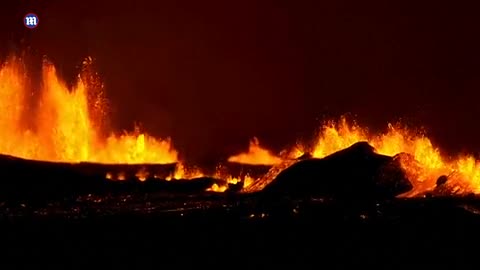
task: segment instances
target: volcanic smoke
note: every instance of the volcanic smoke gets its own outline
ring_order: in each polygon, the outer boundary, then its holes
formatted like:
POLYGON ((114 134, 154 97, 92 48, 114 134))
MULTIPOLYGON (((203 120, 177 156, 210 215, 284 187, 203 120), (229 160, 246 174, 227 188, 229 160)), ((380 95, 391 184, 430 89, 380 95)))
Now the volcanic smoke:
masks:
MULTIPOLYGON (((137 129, 132 132, 114 133, 104 131, 105 100, 103 87, 98 76, 92 69, 92 59, 87 59, 83 64, 83 68, 77 79, 75 86, 71 89, 57 76, 54 64, 44 61, 42 75, 43 81, 39 101, 32 106, 28 101, 32 94, 27 83, 28 79, 22 59, 12 56, 5 61, 0 70, 0 153, 28 159, 61 162, 85 162, 124 164, 167 164, 179 162, 177 153, 170 138, 155 138, 137 129)), ((473 156, 463 156, 452 158, 442 155, 439 149, 433 146, 428 137, 422 132, 413 131, 398 125, 389 124, 386 132, 379 134, 370 134, 368 130, 342 118, 338 121, 331 121, 321 126, 316 141, 308 147, 301 143, 292 149, 288 149, 277 154, 261 147, 258 139, 252 139, 248 151, 231 156, 228 161, 242 164, 282 166, 307 153, 316 158, 321 158, 348 147, 359 141, 366 141, 376 149, 377 153, 392 156, 402 153, 398 157, 404 170, 414 186, 414 190, 408 195, 413 196, 432 189, 440 176, 447 175, 455 193, 480 193, 480 165, 473 156)), ((181 165, 173 178, 188 176, 181 165)), ((196 177, 204 175, 197 169, 193 174, 196 177)), ((230 177, 228 182, 234 183, 241 180, 230 177)), ((245 181, 249 184, 256 181, 248 177, 245 181)), ((218 186, 211 189, 221 191, 226 189, 218 186)))

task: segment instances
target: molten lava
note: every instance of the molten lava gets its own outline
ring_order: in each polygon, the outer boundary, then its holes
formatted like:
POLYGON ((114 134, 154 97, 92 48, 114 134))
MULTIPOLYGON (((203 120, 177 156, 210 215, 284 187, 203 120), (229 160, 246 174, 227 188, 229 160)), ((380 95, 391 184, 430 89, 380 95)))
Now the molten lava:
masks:
POLYGON ((448 158, 441 154, 440 150, 432 145, 431 141, 421 132, 415 132, 405 128, 389 124, 386 132, 382 134, 370 134, 367 129, 359 126, 354 123, 349 123, 344 117, 337 121, 330 121, 322 126, 312 149, 305 151, 299 149, 309 149, 305 147, 298 147, 283 152, 290 153, 283 159, 271 155, 268 150, 260 148, 258 141, 252 141, 248 152, 230 158, 229 160, 241 163, 274 165, 269 173, 244 191, 257 191, 262 189, 266 183, 270 182, 284 169, 295 162, 290 159, 301 156, 305 152, 310 152, 313 157, 322 158, 348 147, 360 141, 366 141, 376 149, 377 153, 392 156, 402 153, 408 154, 411 158, 399 157, 400 164, 415 187, 407 196, 414 196, 433 189, 438 178, 443 175, 448 176, 449 182, 453 185, 452 190, 459 193, 480 193, 480 163, 472 156, 465 156, 454 158, 448 158), (263 155, 257 153, 268 153, 263 155))
POLYGON ((167 181, 173 180, 186 179, 191 179, 203 177, 206 175, 197 167, 187 168, 182 162, 178 163, 173 174, 166 178, 167 181))
MULTIPOLYGON (((70 90, 58 76, 54 66, 46 61, 43 65, 43 83, 39 93, 33 92, 21 58, 11 57, 0 67, 0 153, 35 160, 71 162, 123 163, 128 164, 139 163, 144 164, 151 163, 164 164, 177 162, 177 154, 170 139, 158 139, 143 133, 138 129, 131 133, 115 134, 107 131, 104 124, 106 111, 103 87, 96 73, 91 70, 92 60, 87 59, 74 87, 70 90), (31 100, 32 96, 39 97, 39 101, 35 102, 31 100)), ((410 196, 433 189, 438 178, 445 174, 454 192, 464 193, 469 192, 480 193, 480 166, 477 160, 472 156, 449 158, 443 155, 424 134, 389 124, 387 132, 380 134, 370 134, 367 129, 349 123, 343 118, 337 122, 330 122, 322 126, 313 148, 306 152, 307 147, 296 147, 285 151, 277 156, 270 151, 261 147, 259 141, 255 138, 251 141, 247 152, 230 157, 227 161, 248 164, 274 165, 272 169, 264 178, 273 178, 283 169, 294 163, 296 158, 307 152, 318 159, 350 146, 359 141, 366 141, 376 149, 378 153, 392 156, 401 153, 407 154, 397 157, 415 187, 410 196)), ((226 185, 211 187, 215 191, 224 191, 228 185, 243 181, 244 191, 261 190, 262 182, 251 178, 237 179, 227 175, 222 175, 226 185)), ((204 176, 199 169, 188 170, 180 164, 175 172, 167 179, 191 178, 204 176)), ((126 175, 108 173, 105 178, 115 180, 124 180, 126 175)), ((137 174, 137 179, 144 180, 150 177, 149 172, 141 170, 137 174)))
POLYGON ((104 119, 100 119, 104 108, 104 101, 98 91, 99 82, 88 67, 92 61, 86 61, 83 71, 73 89, 68 89, 64 83, 58 77, 52 64, 45 62, 43 66, 43 84, 40 95, 40 100, 32 110, 28 98, 33 94, 27 84, 27 75, 24 70, 21 59, 11 56, 0 69, 0 136, 0 153, 31 159, 39 160, 73 162, 85 161, 103 163, 172 163, 177 161, 177 153, 173 148, 169 139, 162 140, 154 138, 137 130, 133 133, 127 133, 120 135, 103 136, 101 128, 104 119))
POLYGON ((411 155, 412 159, 404 158, 400 159, 401 164, 407 175, 414 185, 414 191, 409 195, 413 195, 433 189, 438 178, 443 175, 449 176, 449 181, 453 183, 458 191, 462 193, 469 192, 480 193, 480 165, 473 156, 466 156, 454 158, 454 159, 443 156, 438 148, 434 147, 429 139, 422 132, 414 132, 405 128, 388 125, 388 130, 384 134, 370 135, 366 128, 362 128, 355 124, 349 124, 344 117, 340 121, 328 123, 322 127, 313 150, 313 157, 321 158, 350 146, 359 141, 366 141, 376 149, 378 153, 393 156, 400 153, 405 153, 411 155))
POLYGON ((241 178, 240 177, 236 177, 228 176, 223 184, 213 184, 213 186, 207 190, 210 191, 219 192, 223 192, 228 189, 228 185, 231 184, 235 185, 239 183, 242 183, 242 190, 244 191, 248 191, 248 188, 257 180, 247 175, 241 178))
POLYGON ((237 155, 229 157, 228 161, 233 162, 245 164, 258 165, 273 165, 281 163, 282 159, 276 156, 269 151, 261 147, 258 138, 253 138, 249 144, 248 153, 241 153, 237 155))

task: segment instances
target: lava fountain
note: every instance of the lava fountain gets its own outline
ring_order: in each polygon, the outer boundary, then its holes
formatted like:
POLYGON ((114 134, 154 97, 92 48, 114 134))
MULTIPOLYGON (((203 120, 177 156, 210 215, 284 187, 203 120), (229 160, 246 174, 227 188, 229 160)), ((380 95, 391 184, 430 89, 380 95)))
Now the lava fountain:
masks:
POLYGON ((367 142, 376 149, 377 153, 396 157, 415 188, 406 196, 414 196, 434 189, 440 176, 447 176, 451 192, 459 194, 472 193, 480 194, 480 163, 471 155, 466 155, 455 157, 450 157, 442 154, 439 148, 435 147, 423 131, 415 131, 404 127, 399 124, 395 125, 389 124, 386 132, 378 134, 371 134, 367 128, 359 126, 355 122, 350 122, 343 116, 339 121, 330 121, 322 125, 314 142, 306 145, 314 145, 310 148, 300 145, 290 150, 284 150, 283 153, 289 153, 286 157, 280 153, 276 155, 266 149, 261 148, 257 141, 253 139, 248 152, 230 157, 230 159, 247 164, 259 164, 274 165, 270 173, 260 180, 269 183, 284 167, 292 164, 292 159, 300 156, 307 152, 314 158, 322 158, 341 150, 361 141, 367 142), (283 162, 278 162, 279 158, 283 162), (264 156, 267 152, 268 156, 264 156))
POLYGON ((354 123, 349 123, 344 117, 338 122, 331 121, 322 127, 313 150, 313 156, 319 158, 323 157, 345 148, 359 141, 365 141, 374 147, 379 154, 393 156, 403 152, 408 155, 398 156, 401 165, 414 186, 414 190, 410 195, 415 195, 433 189, 438 178, 443 175, 448 176, 454 192, 463 193, 473 192, 474 193, 480 193, 480 164, 473 156, 469 155, 454 157, 450 157, 442 154, 439 148, 434 146, 430 140, 423 131, 414 131, 401 126, 400 124, 396 125, 389 124, 387 131, 381 134, 370 134, 367 129, 359 126, 354 123))
MULTIPOLYGON (((84 63, 75 85, 70 89, 58 76, 53 63, 43 62, 42 82, 38 102, 29 102, 33 92, 30 88, 22 59, 17 57, 9 57, 0 70, 0 153, 28 159, 61 162, 87 162, 121 164, 166 164, 177 163, 177 151, 173 148, 171 140, 155 138, 144 133, 138 127, 132 132, 126 132, 119 134, 108 132, 104 125, 106 112, 103 85, 92 68, 92 61, 89 57, 84 63)), ((480 193, 480 163, 472 156, 447 157, 438 149, 424 133, 410 130, 399 125, 389 125, 386 132, 372 135, 368 130, 342 118, 338 121, 331 121, 321 126, 318 136, 314 142, 309 144, 299 144, 292 149, 288 149, 276 154, 262 147, 256 138, 251 141, 247 152, 238 154, 229 158, 230 162, 255 165, 268 165, 274 168, 263 178, 273 178, 283 169, 296 161, 298 157, 306 153, 316 158, 321 158, 348 147, 359 141, 365 141, 374 147, 379 154, 395 156, 414 186, 414 191, 408 195, 413 196, 435 188, 437 179, 441 176, 447 176, 451 191, 458 193, 480 193), (302 145, 315 145, 310 148, 302 145)), ((204 176, 197 168, 190 173, 180 165, 170 179, 186 178, 204 176)), ((248 186, 255 187, 252 183, 261 179, 238 179, 226 176, 226 183, 248 182, 248 186)), ((141 174, 138 179, 146 179, 147 175, 141 174)))
POLYGON ((33 110, 28 104, 28 98, 32 93, 26 84, 27 76, 21 59, 16 57, 10 57, 3 65, 0 70, 0 131, 0 153, 36 160, 71 162, 122 163, 126 164, 141 163, 154 163, 158 164, 173 163, 177 161, 177 153, 173 148, 170 139, 157 139, 144 133, 137 129, 130 133, 104 135, 102 128, 105 99, 103 101, 98 76, 90 70, 91 59, 87 59, 84 63, 84 67, 73 89, 69 89, 64 82, 60 80, 53 65, 45 61, 43 65, 43 84, 41 88, 40 100, 33 110))
POLYGON ((240 153, 236 155, 229 157, 227 161, 231 162, 254 165, 275 165, 281 163, 282 159, 273 154, 272 152, 262 147, 258 139, 254 137, 249 143, 249 147, 247 153, 240 153))

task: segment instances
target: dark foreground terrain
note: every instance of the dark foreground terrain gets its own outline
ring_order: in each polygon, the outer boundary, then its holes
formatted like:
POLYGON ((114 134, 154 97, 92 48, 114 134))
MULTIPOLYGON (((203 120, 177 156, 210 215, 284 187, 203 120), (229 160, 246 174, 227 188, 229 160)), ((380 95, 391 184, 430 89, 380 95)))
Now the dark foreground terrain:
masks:
POLYGON ((370 266, 383 269, 403 267, 438 267, 455 269, 478 266, 478 244, 480 240, 480 216, 474 213, 478 203, 473 199, 431 199, 402 200, 387 202, 377 206, 374 212, 351 211, 338 204, 321 201, 312 201, 280 206, 274 209, 249 205, 228 206, 158 213, 133 212, 110 215, 97 215, 92 213, 87 217, 73 217, 61 216, 4 218, 1 223, 2 258, 3 270, 22 266, 30 269, 45 266, 49 269, 83 269, 97 267, 108 269, 159 269, 163 266, 196 268, 206 266, 219 268, 244 267, 268 267, 289 266, 299 268, 331 269, 370 266))
MULTIPOLYGON (((1 269, 164 269, 183 267, 201 269, 205 267, 226 269, 243 267, 254 268, 292 267, 292 269, 357 269, 421 268, 477 269, 480 238, 480 198, 468 195, 462 196, 451 196, 449 179, 444 175, 430 194, 413 199, 401 199, 396 196, 412 189, 412 185, 398 165, 396 157, 378 155, 366 143, 360 143, 322 159, 307 158, 281 169, 274 168, 252 185, 252 192, 246 193, 234 185, 224 193, 208 192, 207 188, 221 179, 172 180, 149 179, 143 182, 128 179, 123 181, 107 181, 104 177, 106 171, 131 169, 133 174, 137 168, 130 166, 110 166, 91 164, 58 164, 30 161, 7 157, 0 158, 0 240, 3 250, 0 254, 1 269)), ((158 173, 166 169, 173 170, 170 166, 148 167, 158 173)))

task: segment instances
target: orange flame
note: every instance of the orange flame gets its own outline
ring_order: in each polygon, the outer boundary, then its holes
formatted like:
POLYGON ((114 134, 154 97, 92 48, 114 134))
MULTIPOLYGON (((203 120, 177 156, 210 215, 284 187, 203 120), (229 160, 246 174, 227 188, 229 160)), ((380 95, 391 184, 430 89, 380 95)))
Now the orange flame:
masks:
MULTIPOLYGON (((92 60, 88 58, 75 86, 70 89, 58 77, 54 66, 46 61, 43 65, 43 84, 40 95, 40 102, 33 104, 29 99, 32 95, 25 70, 21 59, 11 56, 0 68, 0 153, 36 160, 75 162, 85 161, 103 163, 174 163, 178 161, 177 152, 173 147, 170 139, 157 139, 142 132, 137 128, 131 133, 105 135, 103 128, 105 109, 103 87, 96 74, 89 69, 92 60)), ((447 175, 456 192, 469 192, 480 193, 480 163, 472 156, 465 156, 450 158, 441 153, 424 134, 391 125, 385 133, 373 135, 366 129, 354 124, 350 124, 343 118, 337 122, 330 122, 323 126, 311 152, 314 157, 321 158, 361 141, 368 141, 380 154, 393 155, 406 152, 411 158, 400 157, 400 162, 415 187, 413 195, 435 188, 436 179, 442 175, 447 175)), ((254 138, 250 143, 248 152, 232 156, 228 160, 232 162, 251 164, 276 165, 275 169, 265 177, 271 179, 282 168, 293 162, 292 158, 296 158, 305 152, 306 147, 299 147, 286 152, 282 158, 261 147, 258 139, 254 138)), ((175 173, 168 179, 190 178, 204 176, 200 170, 188 170, 180 163, 175 173)), ((251 179, 243 179, 245 190, 253 190, 262 185, 251 179)), ((226 177, 225 186, 217 186, 216 190, 224 190, 229 183, 235 183, 241 180, 226 177)), ((125 179, 125 174, 113 175, 109 173, 106 178, 121 180, 125 179)), ((143 180, 150 176, 141 170, 136 177, 143 180)))
POLYGON ((135 174, 135 175, 138 180, 141 181, 146 181, 150 175, 148 171, 143 167, 135 174))
POLYGON ((102 110, 102 101, 91 92, 98 84, 86 70, 78 78, 77 84, 72 89, 68 89, 64 83, 58 78, 54 66, 48 62, 43 64, 43 86, 41 94, 41 100, 35 111, 26 105, 29 94, 26 83, 26 76, 20 59, 11 56, 0 70, 0 135, 0 153, 31 159, 41 160, 73 162, 86 161, 104 163, 172 163, 177 161, 177 153, 172 147, 170 139, 160 140, 139 132, 125 134, 120 136, 112 135, 107 138, 101 136, 100 127, 103 119, 95 119, 96 113, 102 110))
POLYGON ((274 155, 269 151, 261 147, 258 138, 253 138, 250 142, 248 152, 229 157, 227 161, 232 162, 247 164, 258 165, 272 165, 277 164, 282 162, 282 159, 274 155))
POLYGON ((322 127, 313 151, 313 157, 321 158, 350 146, 355 143, 361 141, 366 141, 376 149, 378 153, 391 156, 401 153, 406 153, 412 155, 414 161, 406 159, 401 159, 401 164, 415 187, 413 194, 414 195, 434 188, 436 180, 443 175, 450 175, 450 180, 463 189, 463 192, 480 192, 480 164, 471 156, 458 157, 454 159, 449 159, 442 155, 439 149, 433 146, 431 142, 424 134, 413 132, 405 128, 394 127, 393 125, 388 125, 388 130, 386 133, 374 136, 370 135, 365 128, 362 128, 355 124, 349 124, 344 117, 338 123, 331 122, 322 127))
POLYGON ((184 164, 180 162, 176 166, 175 170, 173 174, 166 178, 167 181, 173 180, 186 179, 191 179, 203 177, 205 176, 203 172, 198 168, 194 167, 190 168, 187 168, 184 164))
POLYGON ((245 175, 243 178, 230 176, 227 177, 225 182, 221 183, 216 183, 212 185, 213 186, 206 190, 208 191, 219 192, 224 192, 228 189, 228 185, 231 184, 235 185, 241 182, 243 183, 241 191, 246 191, 248 187, 252 185, 255 181, 255 179, 248 175, 245 175))

